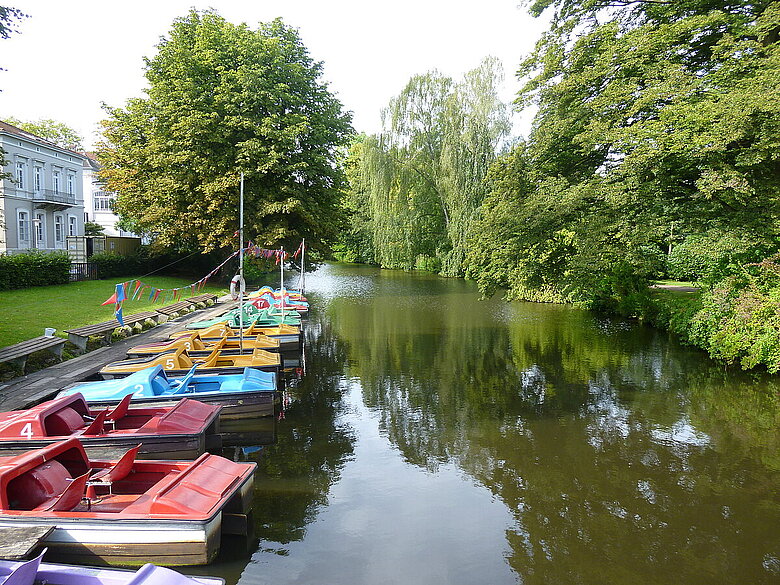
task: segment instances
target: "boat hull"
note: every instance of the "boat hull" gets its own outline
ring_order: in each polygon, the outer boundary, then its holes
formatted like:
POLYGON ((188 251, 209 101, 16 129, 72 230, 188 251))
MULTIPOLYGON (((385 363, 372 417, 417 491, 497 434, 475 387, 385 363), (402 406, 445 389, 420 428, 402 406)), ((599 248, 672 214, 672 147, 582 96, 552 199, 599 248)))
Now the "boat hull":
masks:
POLYGON ((252 502, 253 480, 251 474, 238 487, 223 508, 210 518, 203 520, 120 519, 59 518, 12 517, 0 513, 0 527, 54 526, 54 530, 41 542, 42 546, 48 547, 47 560, 66 563, 120 566, 138 566, 148 563, 171 566, 203 565, 212 562, 220 550, 222 533, 231 534, 230 526, 236 523, 223 522, 223 516, 237 517, 246 516, 250 511, 252 502))
MULTIPOLYGON (((272 390, 252 392, 221 392, 213 395, 199 394, 193 394, 178 396, 163 395, 156 397, 133 396, 133 404, 139 406, 155 406, 166 407, 173 406, 183 397, 190 397, 206 404, 222 406, 219 417, 220 422, 230 420, 269 416, 273 416, 276 403, 278 399, 278 392, 272 390)), ((92 400, 88 399, 89 408, 100 409, 115 406, 121 399, 102 399, 92 400)))
MULTIPOLYGON (((206 432, 195 435, 140 436, 136 435, 114 439, 81 437, 80 439, 90 459, 114 459, 119 457, 130 448, 134 447, 140 442, 142 446, 137 455, 137 459, 154 460, 158 459, 167 460, 183 460, 194 459, 209 449, 218 448, 222 443, 217 424, 210 426, 208 441, 206 432)), ((33 449, 38 449, 62 439, 21 440, 0 442, 0 456, 7 456, 21 454, 33 449)))
MULTIPOLYGON (((278 373, 283 366, 283 362, 281 368, 279 365, 259 366, 227 366, 211 368, 204 367, 196 369, 199 376, 220 375, 237 375, 242 373, 248 367, 262 371, 273 373, 278 373)), ((100 371, 99 373, 104 380, 118 379, 127 377, 132 374, 136 373, 136 371, 100 371)), ((171 369, 164 372, 170 377, 181 377, 187 375, 190 369, 171 369)), ((282 362, 280 357, 280 363, 282 362)))

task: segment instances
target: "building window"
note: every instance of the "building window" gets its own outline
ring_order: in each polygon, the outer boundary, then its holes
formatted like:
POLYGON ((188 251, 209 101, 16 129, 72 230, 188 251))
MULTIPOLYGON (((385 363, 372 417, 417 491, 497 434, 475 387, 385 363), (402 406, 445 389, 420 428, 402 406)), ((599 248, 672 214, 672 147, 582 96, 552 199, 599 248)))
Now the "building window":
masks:
POLYGON ((45 214, 41 212, 36 212, 34 222, 34 227, 36 242, 36 246, 41 247, 46 247, 45 236, 46 229, 45 222, 45 214))
POLYGON ((18 238, 18 247, 20 248, 29 246, 30 236, 30 217, 29 212, 21 210, 18 213, 18 230, 17 234, 18 238))
POLYGON ((77 220, 76 216, 68 216, 68 236, 77 236, 77 220))
POLYGON ((67 192, 70 196, 71 195, 75 194, 75 175, 68 173, 67 176, 67 192))
POLYGON ((40 192, 43 188, 43 169, 39 166, 34 166, 34 188, 35 192, 40 192))
POLYGON ((55 194, 60 192, 60 172, 58 171, 53 171, 52 176, 52 188, 55 194))
POLYGON ((62 215, 54 215, 54 230, 55 244, 62 244, 64 241, 64 223, 62 215))
POLYGON ((108 193, 104 191, 97 191, 93 193, 93 203, 95 211, 111 211, 113 207, 113 197, 108 193))
POLYGON ((18 189, 23 190, 26 188, 25 178, 26 170, 26 164, 23 162, 16 162, 16 180, 18 189))

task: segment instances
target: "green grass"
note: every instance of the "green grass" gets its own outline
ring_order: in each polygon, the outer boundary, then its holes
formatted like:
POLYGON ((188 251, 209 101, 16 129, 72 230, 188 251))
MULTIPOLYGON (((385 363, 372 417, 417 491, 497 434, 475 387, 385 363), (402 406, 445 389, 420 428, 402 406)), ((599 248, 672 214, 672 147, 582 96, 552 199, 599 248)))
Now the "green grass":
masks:
POLYGON ((652 283, 657 285, 674 286, 678 286, 693 287, 697 285, 692 282, 685 281, 665 280, 657 280, 652 283))
MULTIPOLYGON (((113 294, 116 280, 97 280, 0 292, 0 348, 45 334, 43 328, 50 327, 57 329, 57 336, 66 337, 64 330, 109 320, 114 317, 114 305, 100 305, 113 294)), ((169 289, 189 285, 193 280, 171 277, 155 276, 145 278, 144 282, 159 288, 169 289)), ((144 299, 136 301, 126 300, 123 305, 123 314, 128 315, 148 310, 154 306, 165 306, 165 302, 150 303, 146 294, 144 299)), ((224 286, 208 284, 200 291, 223 295, 227 290, 224 286)), ((191 295, 184 294, 183 299, 191 295)))

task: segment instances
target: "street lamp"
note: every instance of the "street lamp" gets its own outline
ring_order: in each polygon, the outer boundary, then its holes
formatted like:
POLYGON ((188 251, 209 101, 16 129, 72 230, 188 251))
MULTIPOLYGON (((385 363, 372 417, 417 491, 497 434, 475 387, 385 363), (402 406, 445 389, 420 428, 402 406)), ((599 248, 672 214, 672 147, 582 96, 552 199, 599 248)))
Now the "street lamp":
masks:
POLYGON ((32 238, 32 245, 34 249, 37 248, 38 236, 38 230, 41 223, 40 218, 33 216, 32 222, 33 228, 33 233, 31 234, 32 238))

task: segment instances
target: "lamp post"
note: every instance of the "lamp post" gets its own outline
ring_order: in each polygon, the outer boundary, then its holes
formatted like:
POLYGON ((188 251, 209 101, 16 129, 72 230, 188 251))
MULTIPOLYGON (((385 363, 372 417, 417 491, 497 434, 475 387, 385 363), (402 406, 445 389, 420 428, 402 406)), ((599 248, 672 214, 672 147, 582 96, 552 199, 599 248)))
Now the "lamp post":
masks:
POLYGON ((33 211, 32 215, 33 215, 31 223, 33 228, 31 236, 32 240, 32 245, 33 249, 37 249, 38 234, 38 230, 41 222, 40 218, 36 217, 33 211))

